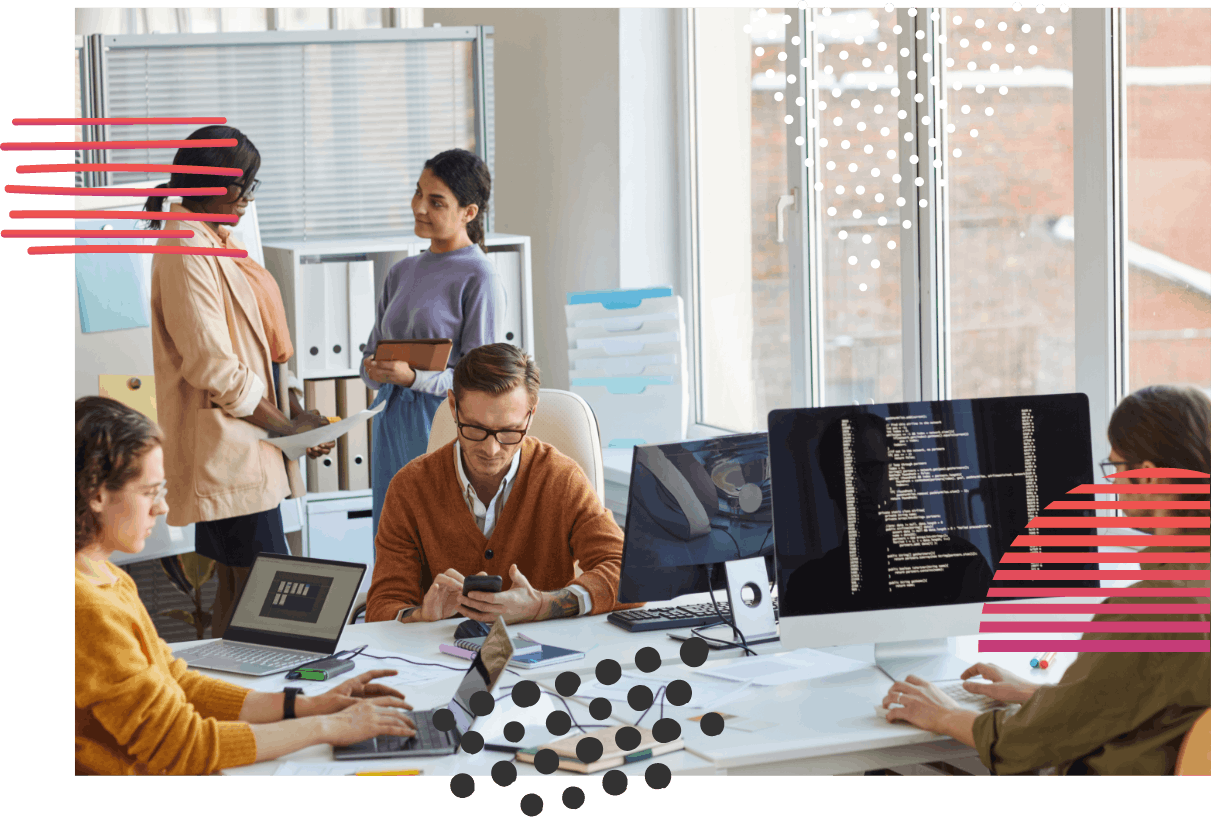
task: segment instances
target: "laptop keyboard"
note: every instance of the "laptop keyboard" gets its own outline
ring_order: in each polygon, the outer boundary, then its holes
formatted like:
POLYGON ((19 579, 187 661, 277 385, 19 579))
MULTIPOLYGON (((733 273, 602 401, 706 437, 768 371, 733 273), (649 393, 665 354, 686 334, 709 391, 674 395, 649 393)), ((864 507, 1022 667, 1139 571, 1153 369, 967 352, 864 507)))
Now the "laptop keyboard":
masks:
POLYGON ((376 752, 385 753, 416 748, 432 748, 449 747, 455 744, 453 733, 440 731, 432 723, 433 711, 421 711, 408 714, 416 726, 416 737, 382 735, 374 738, 373 747, 376 752))
POLYGON ((199 648, 189 654, 194 658, 226 659, 235 662, 256 664, 268 667, 284 667, 296 665, 313 658, 315 655, 309 653, 289 652, 274 649, 220 642, 199 648))

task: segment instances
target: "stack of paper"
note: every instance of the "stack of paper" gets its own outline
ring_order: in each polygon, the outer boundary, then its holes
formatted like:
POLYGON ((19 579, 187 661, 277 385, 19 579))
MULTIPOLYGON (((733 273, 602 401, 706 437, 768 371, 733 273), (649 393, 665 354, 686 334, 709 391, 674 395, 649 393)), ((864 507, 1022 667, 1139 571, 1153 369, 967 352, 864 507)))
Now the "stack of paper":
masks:
POLYGON ((681 298, 673 295, 670 287, 637 290, 601 291, 569 294, 566 307, 571 389, 586 399, 596 414, 604 447, 623 447, 683 439, 688 417, 688 383, 686 367, 684 307, 681 298))

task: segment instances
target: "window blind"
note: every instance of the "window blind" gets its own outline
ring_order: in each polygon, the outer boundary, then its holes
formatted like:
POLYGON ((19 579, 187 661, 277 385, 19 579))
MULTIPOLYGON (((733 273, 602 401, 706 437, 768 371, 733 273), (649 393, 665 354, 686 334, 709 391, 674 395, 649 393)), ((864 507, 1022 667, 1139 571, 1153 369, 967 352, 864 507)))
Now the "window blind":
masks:
MULTIPOLYGON (((262 155, 257 202, 263 238, 341 238, 412 233, 411 196, 424 161, 440 151, 458 146, 484 155, 493 168, 493 116, 486 111, 489 136, 485 151, 475 145, 475 108, 471 41, 417 40, 285 43, 110 48, 105 54, 105 116, 116 117, 222 116, 251 139, 262 155)), ((191 131, 187 126, 108 126, 108 139, 181 139, 191 131)), ((170 163, 176 149, 122 150, 117 161, 170 163)), ((113 173, 110 184, 164 181, 141 173, 113 173)), ((491 69, 487 69, 485 92, 491 101, 491 69)))

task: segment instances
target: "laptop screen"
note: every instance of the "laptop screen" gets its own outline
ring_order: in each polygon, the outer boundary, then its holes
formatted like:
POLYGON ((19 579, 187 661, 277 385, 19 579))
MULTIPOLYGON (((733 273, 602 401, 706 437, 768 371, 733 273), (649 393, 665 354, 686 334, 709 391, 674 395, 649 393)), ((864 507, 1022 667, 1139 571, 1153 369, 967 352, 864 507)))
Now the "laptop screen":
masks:
POLYGON ((458 731, 462 734, 469 730, 475 718, 470 706, 471 696, 480 691, 492 691, 513 653, 512 642, 504 625, 503 619, 498 617, 483 643, 481 650, 476 656, 448 706, 455 718, 458 731))
POLYGON ((232 617, 227 636, 231 639, 287 645, 323 651, 319 643, 337 643, 366 568, 359 564, 293 558, 262 553, 258 555, 232 617))

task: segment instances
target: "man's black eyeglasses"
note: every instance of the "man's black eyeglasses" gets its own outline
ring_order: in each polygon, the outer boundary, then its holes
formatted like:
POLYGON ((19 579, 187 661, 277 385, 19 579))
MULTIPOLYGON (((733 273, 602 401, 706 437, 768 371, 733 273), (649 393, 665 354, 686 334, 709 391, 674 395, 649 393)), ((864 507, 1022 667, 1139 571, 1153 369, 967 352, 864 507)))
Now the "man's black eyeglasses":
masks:
POLYGON ((1104 478, 1109 478, 1109 476, 1116 473, 1130 468, 1131 464, 1128 462, 1119 462, 1107 460, 1099 463, 1104 478))
POLYGON ((519 444, 527 434, 533 409, 527 415, 525 430, 492 430, 473 425, 463 424, 459 419, 458 410, 456 406, 456 423, 461 435, 471 441, 479 442, 487 439, 489 435, 494 436, 501 445, 507 446, 519 444))

